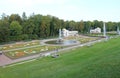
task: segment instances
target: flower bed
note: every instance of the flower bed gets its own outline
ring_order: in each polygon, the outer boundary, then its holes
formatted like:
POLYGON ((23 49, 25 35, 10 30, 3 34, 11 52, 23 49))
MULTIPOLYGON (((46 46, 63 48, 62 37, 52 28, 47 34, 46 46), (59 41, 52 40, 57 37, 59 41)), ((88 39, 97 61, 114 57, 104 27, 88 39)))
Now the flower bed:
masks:
POLYGON ((28 42, 19 42, 12 44, 4 45, 2 48, 2 50, 8 50, 18 48, 28 47, 31 46, 40 45, 40 41, 38 40, 34 41, 28 42))
POLYGON ((81 38, 77 40, 81 42, 79 43, 84 43, 88 42, 99 39, 97 38, 81 38))
POLYGON ((12 59, 20 58, 23 57, 35 54, 42 52, 55 50, 57 48, 62 48, 59 46, 41 46, 32 48, 27 49, 29 48, 25 49, 18 50, 7 52, 4 53, 4 54, 12 59))
POLYGON ((66 37, 65 39, 70 40, 76 40, 80 42, 80 43, 84 43, 88 42, 99 39, 95 37, 93 37, 81 36, 68 36, 70 37, 66 37))

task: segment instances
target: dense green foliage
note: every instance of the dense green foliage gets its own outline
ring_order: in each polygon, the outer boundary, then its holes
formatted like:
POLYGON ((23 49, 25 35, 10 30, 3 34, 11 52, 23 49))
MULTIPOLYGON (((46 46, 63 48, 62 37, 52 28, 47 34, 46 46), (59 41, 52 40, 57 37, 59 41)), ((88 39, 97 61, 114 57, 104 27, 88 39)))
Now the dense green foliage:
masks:
MULTIPOLYGON (((13 41, 17 41, 31 39, 36 39, 40 38, 53 37, 58 35, 58 32, 59 28, 66 28, 70 30, 77 30, 81 33, 88 33, 91 28, 95 28, 98 27, 102 28, 103 26, 103 21, 93 20, 95 21, 84 21, 82 20, 77 22, 72 20, 73 21, 65 21, 54 16, 48 15, 44 16, 39 14, 32 14, 31 16, 27 17, 25 12, 23 12, 22 16, 21 16, 17 14, 12 14, 9 16, 4 13, 2 14, 2 18, 0 20, 0 43, 3 42, 13 41)), ((106 27, 107 25, 107 31, 116 31, 116 27, 120 25, 120 22, 107 22, 106 27)))
POLYGON ((109 42, 103 42, 95 44, 90 47, 84 47, 68 51, 59 54, 61 55, 57 58, 45 57, 47 58, 38 59, 34 61, 27 63, 22 64, 10 67, 2 68, 1 66, 0 71, 0 78, 120 78, 120 59, 119 61, 120 55, 120 47, 119 49, 120 43, 120 38, 116 38, 118 39, 114 39, 107 41, 109 42))

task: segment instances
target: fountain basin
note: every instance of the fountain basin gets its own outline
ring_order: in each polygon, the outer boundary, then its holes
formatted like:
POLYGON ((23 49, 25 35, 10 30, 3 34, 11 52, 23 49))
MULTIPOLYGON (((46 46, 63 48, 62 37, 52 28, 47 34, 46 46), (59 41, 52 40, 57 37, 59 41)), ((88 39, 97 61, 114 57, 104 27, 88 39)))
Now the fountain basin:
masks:
POLYGON ((60 45, 68 46, 69 45, 73 45, 79 42, 75 40, 64 40, 61 42, 57 42, 57 40, 52 40, 44 42, 47 44, 60 45))

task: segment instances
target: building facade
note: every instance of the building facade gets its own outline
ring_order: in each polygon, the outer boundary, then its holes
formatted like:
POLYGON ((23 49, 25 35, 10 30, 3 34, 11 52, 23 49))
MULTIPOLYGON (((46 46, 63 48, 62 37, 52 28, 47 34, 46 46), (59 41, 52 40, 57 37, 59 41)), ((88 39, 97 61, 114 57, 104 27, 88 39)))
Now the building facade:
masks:
POLYGON ((78 35, 78 31, 70 31, 64 28, 63 30, 62 28, 62 35, 63 37, 74 36, 78 35))
POLYGON ((98 28, 92 29, 91 28, 90 33, 101 33, 101 28, 97 27, 98 28))

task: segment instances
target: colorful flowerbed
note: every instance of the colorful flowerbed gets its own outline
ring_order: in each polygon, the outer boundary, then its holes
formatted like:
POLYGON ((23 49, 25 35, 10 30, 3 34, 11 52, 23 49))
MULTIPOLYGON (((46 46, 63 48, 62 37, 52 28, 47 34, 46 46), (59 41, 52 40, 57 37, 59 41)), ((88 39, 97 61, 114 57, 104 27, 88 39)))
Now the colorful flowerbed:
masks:
POLYGON ((40 45, 40 41, 38 40, 34 40, 36 41, 24 42, 17 42, 15 43, 2 46, 2 50, 7 50, 19 48, 27 47, 31 46, 40 45))
POLYGON ((30 48, 18 50, 7 52, 4 53, 5 55, 13 59, 19 58, 22 57, 31 55, 36 54, 42 52, 55 50, 57 48, 62 48, 59 46, 40 46, 38 47, 30 48))
POLYGON ((97 38, 81 38, 77 40, 81 42, 79 43, 84 43, 88 42, 99 39, 97 38))
POLYGON ((76 40, 80 42, 80 43, 84 43, 88 42, 99 39, 97 37, 93 37, 81 36, 70 36, 64 39, 75 40, 76 40))

